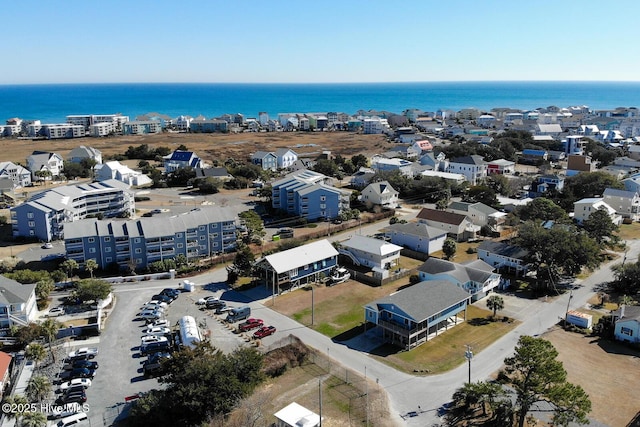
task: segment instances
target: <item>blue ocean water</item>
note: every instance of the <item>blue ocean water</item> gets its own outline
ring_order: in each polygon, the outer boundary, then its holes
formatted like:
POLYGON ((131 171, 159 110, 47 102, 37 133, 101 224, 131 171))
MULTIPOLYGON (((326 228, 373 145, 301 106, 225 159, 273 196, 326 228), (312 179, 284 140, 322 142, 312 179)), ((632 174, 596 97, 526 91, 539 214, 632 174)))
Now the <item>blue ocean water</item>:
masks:
POLYGON ((510 107, 528 110, 553 105, 561 107, 584 105, 597 109, 638 106, 640 102, 640 82, 419 82, 415 83, 307 84, 98 84, 0 85, 0 123, 9 118, 38 119, 45 123, 62 123, 69 114, 106 114, 121 113, 133 118, 146 113, 155 112, 174 117, 181 115, 216 117, 225 113, 241 113, 248 117, 257 117, 259 111, 267 111, 272 118, 283 112, 323 112, 332 111, 353 114, 360 110, 383 110, 398 113, 411 108, 429 111, 474 107, 487 111, 495 107, 510 107))

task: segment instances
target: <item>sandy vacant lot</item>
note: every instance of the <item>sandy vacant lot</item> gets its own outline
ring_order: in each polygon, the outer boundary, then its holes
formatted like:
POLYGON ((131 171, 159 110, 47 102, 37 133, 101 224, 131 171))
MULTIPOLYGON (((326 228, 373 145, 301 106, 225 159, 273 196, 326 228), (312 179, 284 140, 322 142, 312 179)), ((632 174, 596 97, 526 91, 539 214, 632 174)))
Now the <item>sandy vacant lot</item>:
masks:
POLYGON ((141 144, 147 144, 152 147, 159 146, 166 146, 173 149, 183 144, 206 161, 225 160, 230 157, 241 160, 246 159, 250 153, 261 150, 273 151, 279 148, 291 148, 303 157, 315 157, 324 151, 328 151, 348 157, 361 153, 365 154, 386 151, 390 145, 382 135, 365 135, 348 132, 280 132, 272 133, 206 134, 169 133, 152 135, 110 137, 106 138, 82 138, 59 140, 30 140, 0 139, 4 160, 26 164, 25 158, 35 150, 55 151, 65 158, 70 150, 82 144, 99 149, 104 156, 124 153, 129 146, 137 146, 141 144))
POLYGON ((559 353, 559 357, 568 373, 568 380, 583 387, 590 397, 592 404, 591 417, 612 427, 626 427, 640 409, 639 401, 640 391, 640 352, 632 350, 628 347, 609 341, 601 341, 594 337, 590 337, 557 329, 545 335, 544 338, 552 342, 559 353))

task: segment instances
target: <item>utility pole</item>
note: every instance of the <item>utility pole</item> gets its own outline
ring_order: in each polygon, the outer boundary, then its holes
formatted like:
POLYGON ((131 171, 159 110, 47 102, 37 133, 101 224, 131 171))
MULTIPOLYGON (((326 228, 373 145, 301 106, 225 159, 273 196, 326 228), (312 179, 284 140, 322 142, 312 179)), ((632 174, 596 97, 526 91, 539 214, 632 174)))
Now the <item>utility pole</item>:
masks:
POLYGON ((570 303, 572 299, 572 291, 571 289, 570 293, 565 314, 564 322, 564 326, 565 328, 567 327, 567 323, 568 313, 570 307, 570 303))
POLYGON ((319 379, 319 417, 320 419, 319 423, 319 427, 322 427, 322 381, 320 377, 319 379))
POLYGON ((466 345, 467 349, 465 353, 465 357, 468 361, 468 384, 471 384, 471 361, 473 357, 473 354, 471 350, 471 346, 470 345, 466 345))
POLYGON ((312 300, 311 303, 312 307, 311 318, 311 324, 314 325, 314 285, 312 282, 311 287, 312 300))
POLYGON ((365 380, 365 384, 366 404, 365 408, 366 418, 366 422, 365 427, 369 427, 369 403, 368 384, 366 370, 366 365, 364 368, 365 380))

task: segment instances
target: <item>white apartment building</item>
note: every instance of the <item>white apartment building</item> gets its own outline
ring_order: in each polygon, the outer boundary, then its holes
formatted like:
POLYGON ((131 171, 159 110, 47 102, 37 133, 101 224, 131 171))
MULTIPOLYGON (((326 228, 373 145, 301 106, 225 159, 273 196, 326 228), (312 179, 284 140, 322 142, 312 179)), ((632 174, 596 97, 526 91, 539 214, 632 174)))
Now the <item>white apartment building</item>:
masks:
POLYGON ((107 136, 115 132, 116 132, 116 127, 115 123, 111 122, 104 122, 93 124, 89 126, 89 132, 90 136, 95 137, 102 137, 107 136))
POLYGON ((365 118, 363 121, 363 134, 381 134, 387 132, 390 128, 387 120, 377 117, 370 118, 365 118))

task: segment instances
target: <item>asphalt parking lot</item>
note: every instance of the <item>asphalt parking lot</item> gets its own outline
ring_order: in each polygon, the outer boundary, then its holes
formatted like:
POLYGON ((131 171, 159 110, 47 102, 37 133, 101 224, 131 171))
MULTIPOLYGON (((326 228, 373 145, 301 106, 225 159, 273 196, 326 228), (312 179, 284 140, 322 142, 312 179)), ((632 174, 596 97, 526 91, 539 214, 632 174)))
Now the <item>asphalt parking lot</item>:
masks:
MULTIPOLYGON (((91 387, 87 391, 87 400, 91 425, 111 425, 120 415, 126 407, 125 402, 133 396, 162 386, 156 378, 145 378, 142 366, 147 357, 141 357, 139 351, 141 332, 146 325, 145 321, 136 319, 136 315, 145 302, 151 300, 152 296, 165 288, 178 286, 178 281, 150 281, 116 285, 114 291, 116 302, 112 312, 108 316, 105 328, 99 338, 71 342, 66 350, 70 351, 82 347, 98 347, 99 353, 95 359, 100 363, 91 387)), ((198 286, 196 292, 182 292, 180 296, 168 306, 165 313, 170 325, 175 326, 180 318, 186 315, 193 316, 200 327, 204 339, 208 336, 213 346, 225 352, 230 352, 242 345, 253 345, 250 336, 253 331, 242 334, 234 332, 239 322, 229 326, 224 320, 225 315, 215 315, 213 310, 207 310, 195 303, 198 299, 210 296, 215 296, 227 301, 230 307, 243 305, 235 299, 231 302, 223 282, 206 286, 198 286)))

